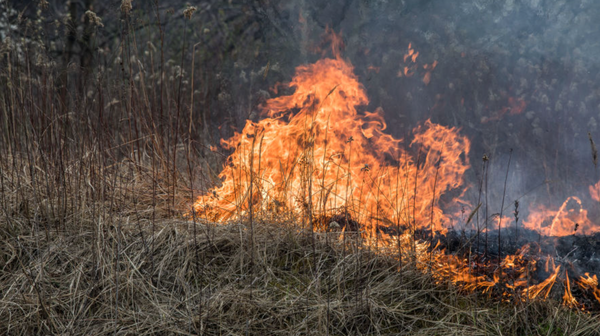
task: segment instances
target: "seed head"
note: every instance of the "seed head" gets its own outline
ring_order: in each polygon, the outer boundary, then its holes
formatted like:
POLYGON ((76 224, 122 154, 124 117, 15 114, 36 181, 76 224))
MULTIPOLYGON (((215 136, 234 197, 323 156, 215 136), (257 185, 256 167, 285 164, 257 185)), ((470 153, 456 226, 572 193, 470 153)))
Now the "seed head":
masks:
POLYGON ((132 0, 122 0, 121 6, 121 10, 125 15, 129 15, 129 14, 132 9, 132 0))
POLYGON ((183 11, 184 17, 188 19, 190 21, 193 14, 197 9, 195 6, 191 6, 187 5, 189 6, 183 11))
POLYGON ((46 0, 39 0, 39 7, 44 10, 48 8, 49 6, 49 2, 46 0))
POLYGON ((86 17, 90 20, 91 24, 92 23, 98 27, 104 27, 104 26, 100 17, 97 16, 96 13, 90 10, 89 10, 85 12, 86 17))

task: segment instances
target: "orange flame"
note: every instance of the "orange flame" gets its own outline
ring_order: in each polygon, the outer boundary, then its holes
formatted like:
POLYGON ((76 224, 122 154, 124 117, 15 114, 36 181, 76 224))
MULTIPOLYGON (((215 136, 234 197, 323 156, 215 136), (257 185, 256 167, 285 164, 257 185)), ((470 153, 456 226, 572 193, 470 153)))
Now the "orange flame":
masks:
MULTIPOLYGON (((387 128, 381 108, 371 112, 358 113, 357 108, 369 103, 364 89, 354 74, 352 65, 343 59, 334 50, 335 59, 322 59, 314 64, 298 66, 294 79, 287 85, 295 90, 293 94, 268 100, 262 109, 266 118, 256 123, 248 121, 241 133, 221 142, 224 148, 233 150, 220 176, 222 184, 197 200, 194 206, 197 213, 211 220, 222 221, 241 217, 247 214, 251 205, 255 212, 279 207, 300 213, 310 210, 315 215, 346 213, 373 230, 374 226, 409 225, 415 228, 428 227, 433 232, 446 232, 442 225, 448 219, 436 202, 441 195, 462 185, 463 176, 468 167, 469 141, 455 129, 434 124, 429 121, 414 129, 414 138, 410 145, 419 153, 415 159, 399 146, 402 141, 384 132, 387 128)), ((341 46, 341 38, 331 37, 333 45, 341 46)))
POLYGON ((539 295, 543 293, 543 299, 547 298, 555 282, 560 270, 561 266, 560 265, 554 269, 553 273, 546 279, 538 284, 528 287, 524 292, 530 299, 534 299, 539 295))
POLYGON ((579 283, 580 287, 586 290, 592 291, 593 295, 600 304, 600 289, 598 286, 598 280, 597 275, 590 276, 590 274, 588 273, 584 273, 585 277, 581 275, 579 283))
POLYGON ((507 112, 510 115, 517 115, 523 112, 527 105, 524 100, 519 98, 509 97, 508 100, 508 106, 507 106, 496 112, 490 117, 482 117, 481 122, 484 123, 501 120, 507 112))
POLYGON ((590 186, 589 185, 589 189, 590 197, 595 201, 600 202, 600 181, 594 185, 590 186))
POLYGON ((571 290, 570 282, 567 270, 565 273, 566 281, 565 289, 563 297, 563 304, 570 307, 577 307, 578 305, 577 301, 573 296, 571 290))
POLYGON ((565 236, 578 233, 585 234, 593 234, 600 231, 600 227, 596 225, 588 219, 588 214, 587 210, 583 208, 581 200, 577 196, 572 196, 565 201, 558 210, 551 210, 543 206, 540 206, 534 209, 523 223, 524 227, 537 231, 546 236, 565 236))
MULTIPOLYGON (((418 71, 417 59, 419 55, 419 52, 414 50, 411 43, 409 43, 407 52, 403 58, 403 62, 406 64, 403 68, 403 70, 398 72, 397 77, 411 77, 418 71)), ((422 68, 426 71, 424 75, 422 80, 425 85, 429 84, 431 80, 431 74, 439 62, 435 61, 431 64, 424 64, 422 68)))
MULTIPOLYGON (((497 288, 503 290, 503 297, 519 292, 529 299, 538 297, 547 298, 559 275, 561 265, 556 266, 553 258, 546 259, 545 268, 550 275, 546 280, 530 286, 530 275, 540 259, 530 244, 524 246, 514 255, 508 255, 493 265, 488 262, 479 264, 470 254, 468 258, 448 254, 427 242, 415 240, 413 234, 418 227, 428 229, 432 234, 447 233, 443 225, 452 221, 453 216, 443 212, 438 203, 440 196, 463 186, 463 177, 469 166, 470 141, 455 129, 435 124, 428 120, 413 130, 413 139, 407 149, 400 146, 404 141, 388 134, 383 110, 379 108, 372 112, 359 112, 358 107, 368 105, 368 98, 350 63, 341 58, 339 51, 343 46, 342 38, 328 31, 334 57, 322 59, 315 63, 297 67, 295 76, 287 86, 295 91, 291 94, 269 99, 262 108, 263 119, 258 122, 247 121, 243 130, 227 140, 221 140, 222 147, 232 151, 219 176, 223 183, 197 199, 193 206, 195 215, 211 221, 241 220, 252 214, 266 215, 291 214, 312 225, 329 224, 318 221, 334 215, 344 215, 358 221, 365 245, 376 247, 380 253, 393 252, 415 258, 418 267, 427 267, 437 280, 458 284, 469 290, 479 289, 490 293, 497 288), (402 234, 385 234, 387 227, 410 228, 402 234)), ((599 231, 589 220, 579 198, 570 196, 557 211, 539 207, 531 213, 524 226, 549 236, 565 236, 577 231, 587 234, 599 231)), ((577 282, 581 288, 591 291, 600 303, 600 293, 597 277, 587 274, 577 282)), ((566 283, 563 301, 565 305, 579 306, 571 291, 570 280, 565 270, 566 283)), ((414 63, 419 55, 410 44, 404 61, 414 63)), ((496 225, 509 226, 512 219, 495 217, 496 225)), ((426 85, 436 64, 423 66, 427 73, 424 80, 426 85)), ((520 113, 525 106, 524 102, 513 103, 513 113, 520 113)), ((417 66, 405 66, 404 75, 412 76, 417 66)), ((341 229, 340 240, 350 228, 345 226, 341 229)))

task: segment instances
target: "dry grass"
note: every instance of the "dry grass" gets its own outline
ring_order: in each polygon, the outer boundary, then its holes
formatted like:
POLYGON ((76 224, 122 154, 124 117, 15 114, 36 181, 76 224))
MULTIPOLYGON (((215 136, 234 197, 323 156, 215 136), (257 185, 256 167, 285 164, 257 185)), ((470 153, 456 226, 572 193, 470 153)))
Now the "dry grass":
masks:
MULTIPOLYGON (((207 119, 181 91, 183 72, 165 62, 162 47, 146 56, 137 55, 138 35, 123 24, 123 35, 132 34, 117 47, 119 59, 131 60, 121 63, 97 54, 98 64, 114 64, 110 68, 85 69, 43 61, 50 55, 33 39, 20 51, 6 42, 0 49, 0 335, 66 334, 87 335, 201 334, 206 335, 345 335, 349 334, 430 335, 595 335, 600 328, 599 318, 564 308, 554 302, 533 302, 517 306, 494 302, 487 297, 467 294, 445 284, 435 284, 431 276, 404 260, 401 269, 396 259, 357 248, 357 240, 347 237, 342 247, 334 234, 309 234, 293 220, 254 218, 252 228, 244 224, 216 225, 183 219, 182 213, 190 208, 191 199, 210 183, 214 162, 207 163, 204 137, 192 121, 207 119)), ((195 87, 201 92, 214 83, 195 87)))
POLYGON ((58 230, 53 227, 45 232, 46 223, 40 217, 34 225, 21 216, 2 217, 0 222, 2 241, 0 273, 0 333, 14 335, 51 334, 103 335, 119 334, 290 335, 294 334, 339 335, 355 334, 426 335, 594 335, 600 327, 600 320, 586 314, 566 309, 554 302, 536 302, 520 306, 492 303, 488 298, 465 294, 445 285, 434 284, 430 276, 405 263, 401 270, 393 258, 356 250, 355 240, 349 238, 344 254, 333 234, 317 234, 314 252, 311 234, 282 223, 255 223, 252 250, 248 227, 241 224, 218 226, 197 224, 194 237, 193 223, 182 220, 160 220, 152 235, 150 219, 135 219, 133 215, 126 211, 113 214, 110 222, 95 221, 70 223, 58 230))

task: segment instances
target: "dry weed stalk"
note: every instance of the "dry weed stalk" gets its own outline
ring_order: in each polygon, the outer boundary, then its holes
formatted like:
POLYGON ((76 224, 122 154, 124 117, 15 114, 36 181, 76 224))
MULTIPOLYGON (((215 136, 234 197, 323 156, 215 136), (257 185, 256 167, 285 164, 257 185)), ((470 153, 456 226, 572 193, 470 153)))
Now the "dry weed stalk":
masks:
MULTIPOLYGON (((437 283, 411 263, 411 255, 399 241, 397 255, 376 254, 364 248, 363 238, 378 241, 378 232, 350 232, 351 220, 380 222, 379 201, 383 202, 382 183, 372 176, 388 173, 364 169, 358 200, 350 196, 351 174, 352 138, 348 139, 347 151, 328 161, 337 171, 333 187, 313 180, 315 143, 310 141, 292 157, 306 159, 304 166, 298 158, 281 164, 289 181, 294 174, 304 174, 307 225, 299 228, 296 214, 256 211, 255 198, 262 192, 261 137, 255 159, 256 133, 247 161, 237 168, 236 212, 249 216, 250 228, 240 225, 213 225, 193 209, 189 221, 180 217, 197 194, 195 183, 205 184, 200 167, 209 167, 199 156, 198 138, 194 138, 194 85, 195 61, 192 57, 189 100, 184 96, 183 69, 187 66, 182 52, 177 85, 168 85, 163 29, 158 0, 153 2, 160 39, 160 59, 155 59, 156 48, 149 48, 149 60, 140 55, 131 0, 123 0, 120 7, 124 21, 121 32, 120 61, 114 69, 106 69, 90 82, 84 69, 68 64, 56 68, 33 53, 20 58, 7 38, 1 48, 0 98, 0 236, 4 244, 0 248, 0 333, 20 335, 43 334, 267 334, 298 334, 309 331, 331 334, 485 334, 490 330, 523 332, 522 326, 535 322, 539 332, 548 322, 574 333, 584 334, 600 327, 598 322, 582 314, 560 309, 552 316, 552 303, 527 302, 527 320, 520 316, 523 306, 490 311, 473 296, 460 296, 456 288, 437 283), (344 212, 344 233, 315 231, 316 217, 344 212), (345 205, 327 206, 330 191, 346 178, 345 205), (372 196, 376 199, 375 209, 365 209, 361 204, 372 196), (188 130, 182 112, 189 103, 188 130), (582 321, 574 326, 569 319, 575 316, 582 321)), ((396 204, 398 232, 402 224, 411 226, 413 253, 416 239, 416 206, 421 155, 420 148, 416 166, 412 217, 408 192, 411 172, 406 169, 405 189, 391 202, 396 204), (400 223, 400 209, 405 209, 405 223, 400 223)), ((85 16, 97 27, 102 27, 101 19, 91 10, 85 16)), ((196 7, 187 7, 183 15, 189 22, 196 7)), ((487 165, 483 164, 487 207, 487 165)), ((293 191, 284 182, 282 198, 293 191)), ((307 121, 307 139, 311 138, 312 124, 307 121)), ((98 54, 96 64, 109 63, 98 54)), ((187 34, 181 49, 187 49, 187 34)), ((74 28, 68 38, 77 36, 74 28)))

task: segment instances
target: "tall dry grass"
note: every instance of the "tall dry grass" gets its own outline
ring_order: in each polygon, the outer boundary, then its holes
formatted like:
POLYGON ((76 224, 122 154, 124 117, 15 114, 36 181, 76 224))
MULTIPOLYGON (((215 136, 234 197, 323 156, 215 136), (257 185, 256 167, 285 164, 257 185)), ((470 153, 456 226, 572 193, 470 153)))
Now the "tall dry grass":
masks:
MULTIPOLYGON (((182 56, 180 63, 165 60, 165 35, 157 5, 151 16, 159 32, 158 48, 149 44, 132 27, 130 1, 122 2, 120 43, 107 52, 93 46, 102 20, 89 14, 89 38, 94 62, 64 62, 52 56, 41 37, 27 40, 5 40, 0 47, 0 284, 0 333, 10 335, 59 334, 103 335, 132 334, 204 334, 208 335, 325 334, 486 335, 491 334, 592 335, 600 326, 596 319, 546 303, 533 302, 521 307, 501 306, 490 308, 485 299, 467 295, 444 284, 436 284, 407 260, 399 261, 361 249, 360 235, 340 241, 338 234, 305 229, 315 224, 310 203, 302 225, 288 222, 295 217, 261 213, 244 225, 216 226, 203 220, 200 214, 190 213, 190 201, 215 181, 209 167, 214 164, 203 157, 203 134, 198 134, 196 122, 206 117, 194 106, 195 82, 195 58, 189 65, 182 56)), ((22 21, 22 29, 40 32, 44 27, 22 21)), ((309 196, 318 182, 307 178, 306 185, 309 196)), ((192 44, 184 39, 181 56, 192 44)), ((312 177, 311 167, 303 167, 305 176, 312 177)), ((306 157, 312 157, 311 148, 306 148, 306 157)), ((70 41, 57 41, 67 46, 70 41)))

